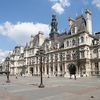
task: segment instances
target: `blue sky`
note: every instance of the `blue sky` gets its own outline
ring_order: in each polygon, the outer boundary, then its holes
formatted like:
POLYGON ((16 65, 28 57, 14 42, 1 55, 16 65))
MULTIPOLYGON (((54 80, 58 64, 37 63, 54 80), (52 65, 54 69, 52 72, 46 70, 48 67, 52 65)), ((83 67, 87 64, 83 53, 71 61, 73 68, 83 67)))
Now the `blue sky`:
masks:
POLYGON ((92 13, 93 28, 93 32, 97 32, 100 31, 99 26, 100 28, 100 21, 99 23, 100 13, 100 0, 0 0, 0 60, 7 55, 7 53, 11 50, 17 45, 23 45, 28 41, 30 40, 30 36, 38 33, 38 31, 43 31, 47 37, 47 34, 48 36, 50 29, 50 25, 52 13, 57 15, 58 24, 58 28, 61 32, 66 30, 67 31, 69 30, 68 21, 68 17, 71 16, 74 18, 84 13, 85 9, 87 8, 91 9, 92 13))

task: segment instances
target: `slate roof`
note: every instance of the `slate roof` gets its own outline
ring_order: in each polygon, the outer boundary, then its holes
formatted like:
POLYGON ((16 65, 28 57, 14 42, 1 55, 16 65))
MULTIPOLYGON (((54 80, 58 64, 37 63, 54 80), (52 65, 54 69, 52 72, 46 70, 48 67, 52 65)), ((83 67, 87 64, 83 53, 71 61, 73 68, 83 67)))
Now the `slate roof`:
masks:
POLYGON ((86 20, 84 16, 83 15, 79 16, 78 16, 73 23, 72 27, 70 28, 77 27, 77 33, 81 32, 82 31, 86 31, 86 20))

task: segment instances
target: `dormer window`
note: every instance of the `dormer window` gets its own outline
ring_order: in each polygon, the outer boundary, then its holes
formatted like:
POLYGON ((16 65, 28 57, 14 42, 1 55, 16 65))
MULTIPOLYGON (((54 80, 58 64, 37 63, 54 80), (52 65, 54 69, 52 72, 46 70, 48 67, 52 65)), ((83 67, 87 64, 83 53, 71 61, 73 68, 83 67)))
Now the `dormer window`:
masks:
POLYGON ((75 27, 72 27, 71 29, 71 33, 75 33, 75 27))

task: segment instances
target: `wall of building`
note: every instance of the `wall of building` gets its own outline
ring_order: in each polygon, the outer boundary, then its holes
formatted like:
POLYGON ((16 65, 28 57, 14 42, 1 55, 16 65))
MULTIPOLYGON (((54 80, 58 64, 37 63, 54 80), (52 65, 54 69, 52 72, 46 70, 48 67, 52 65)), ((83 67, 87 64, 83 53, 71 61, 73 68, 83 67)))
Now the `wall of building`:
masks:
MULTIPOLYGON (((69 34, 65 34, 65 36, 64 37, 57 33, 58 32, 52 33, 50 33, 51 36, 52 34, 52 38, 45 39, 44 36, 45 35, 41 32, 39 32, 36 36, 32 37, 30 41, 26 47, 24 47, 16 46, 13 51, 10 55, 10 68, 11 74, 16 74, 21 75, 21 73, 28 75, 40 75, 40 59, 39 55, 36 55, 38 50, 42 45, 42 47, 45 51, 45 55, 43 55, 43 61, 42 59, 43 69, 43 75, 47 77, 62 76, 68 77, 69 75, 69 73, 68 68, 71 63, 75 64, 77 71, 77 75, 79 76, 83 75, 84 76, 89 76, 93 74, 94 72, 95 76, 97 74, 95 71, 100 70, 100 44, 99 46, 100 40, 100 38, 98 42, 97 41, 95 46, 92 42, 96 39, 95 38, 92 34, 92 21, 91 19, 92 15, 90 11, 88 10, 86 10, 86 16, 84 17, 83 15, 78 17, 75 19, 70 18, 69 22, 70 30, 71 33, 69 34), (53 38, 54 35, 55 36, 56 34, 56 38, 53 38), (64 43, 64 47, 63 45, 64 43)), ((54 30, 53 26, 52 27, 54 30)))

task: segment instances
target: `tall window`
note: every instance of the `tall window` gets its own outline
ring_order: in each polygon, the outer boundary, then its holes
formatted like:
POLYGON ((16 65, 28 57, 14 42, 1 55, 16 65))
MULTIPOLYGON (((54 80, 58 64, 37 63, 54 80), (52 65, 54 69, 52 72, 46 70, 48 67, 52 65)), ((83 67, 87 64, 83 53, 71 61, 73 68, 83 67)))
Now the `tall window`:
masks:
POLYGON ((81 57, 84 58, 84 51, 81 51, 81 57))
POLYGON ((81 39, 81 43, 85 42, 84 41, 84 37, 82 35, 81 39))
POLYGON ((51 62, 53 62, 53 54, 51 54, 51 62))
POLYGON ((69 45, 69 41, 67 41, 67 48, 69 45))
POLYGON ((75 33, 75 27, 72 27, 71 30, 72 33, 75 33))
POLYGON ((60 53, 60 61, 62 61, 62 53, 60 53))
POLYGON ((97 49, 96 47, 93 51, 93 53, 97 53, 97 49))
POLYGON ((67 60, 71 60, 71 55, 69 54, 67 54, 66 57, 67 60))
POLYGON ((74 61, 76 58, 76 54, 74 53, 72 55, 74 61))
POLYGON ((62 64, 60 64, 60 70, 62 73, 62 64))
POLYGON ((51 72, 53 72, 53 65, 51 63, 51 72))
POLYGON ((65 53, 63 51, 62 56, 62 60, 65 60, 65 53))
POLYGON ((73 47, 75 44, 75 40, 73 38, 72 43, 73 47))
POLYGON ((58 61, 58 54, 55 54, 55 61, 58 61))

